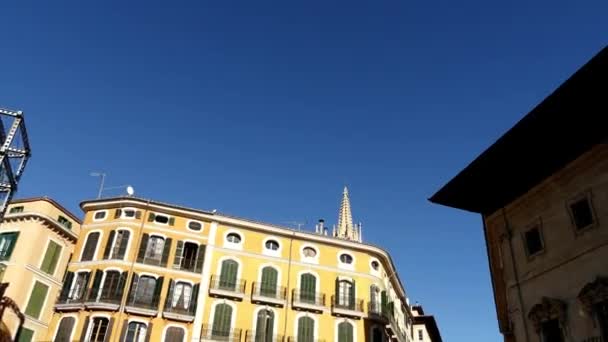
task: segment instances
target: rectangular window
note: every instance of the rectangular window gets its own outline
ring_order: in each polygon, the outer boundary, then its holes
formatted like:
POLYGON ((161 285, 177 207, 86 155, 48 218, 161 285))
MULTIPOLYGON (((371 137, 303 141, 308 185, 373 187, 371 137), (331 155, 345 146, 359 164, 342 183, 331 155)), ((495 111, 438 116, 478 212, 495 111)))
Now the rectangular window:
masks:
POLYGON ((526 249, 528 256, 532 256, 537 254, 543 251, 544 247, 540 226, 536 225, 524 233, 526 249))
POLYGON ((21 213, 24 211, 24 206, 13 206, 9 211, 10 214, 21 213))
POLYGON ((11 256, 17 241, 18 235, 19 237, 19 232, 11 232, 5 233, 0 234, 0 260, 9 260, 11 256))
POLYGON ((25 310, 25 314, 36 319, 39 319, 40 314, 46 298, 49 287, 46 285, 37 281, 36 281, 31 293, 28 303, 25 310))
POLYGON ((109 320, 103 317, 94 317, 91 328, 87 341, 94 342, 98 342, 105 341, 106 335, 108 334, 108 330, 109 320))
POLYGON ((41 270, 48 274, 53 275, 57 265, 60 255, 61 255, 62 247, 58 244, 53 241, 49 241, 44 258, 40 267, 41 270))
POLYGON ((418 340, 422 341, 423 339, 423 330, 419 329, 418 332, 418 340))
POLYGON ((58 223, 65 227, 65 228, 70 229, 72 228, 72 222, 63 216, 59 215, 58 219, 58 223))
POLYGON ((594 224, 594 216, 589 197, 585 196, 570 203, 569 207, 573 222, 577 231, 579 231, 589 227, 594 224))
POLYGON ((156 236, 151 236, 148 241, 146 249, 145 258, 150 259, 156 261, 160 263, 162 257, 164 246, 164 238, 156 236))
POLYGON ((33 339, 34 331, 30 329, 23 327, 20 334, 19 339, 17 342, 29 342, 33 341, 33 339))

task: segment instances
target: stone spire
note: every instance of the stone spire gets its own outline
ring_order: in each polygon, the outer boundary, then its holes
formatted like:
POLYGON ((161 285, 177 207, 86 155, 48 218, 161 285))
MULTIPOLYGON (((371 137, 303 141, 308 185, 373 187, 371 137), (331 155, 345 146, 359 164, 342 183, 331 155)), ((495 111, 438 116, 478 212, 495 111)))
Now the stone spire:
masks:
POLYGON ((348 240, 361 242, 361 225, 354 225, 353 222, 350 202, 348 189, 345 185, 342 200, 340 208, 338 223, 337 227, 334 227, 333 236, 339 238, 348 240))

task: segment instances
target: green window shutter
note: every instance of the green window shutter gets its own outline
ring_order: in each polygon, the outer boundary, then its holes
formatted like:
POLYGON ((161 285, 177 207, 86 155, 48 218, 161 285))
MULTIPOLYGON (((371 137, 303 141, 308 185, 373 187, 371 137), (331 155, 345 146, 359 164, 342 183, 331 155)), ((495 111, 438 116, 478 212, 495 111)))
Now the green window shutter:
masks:
POLYGON ((0 259, 5 260, 9 260, 11 256, 17 242, 20 232, 11 232, 9 233, 5 233, 1 235, 3 239, 7 240, 7 245, 4 250, 2 254, 1 256, 0 254, 0 259))
POLYGON ((175 269, 180 269, 181 267, 181 263, 183 256, 183 252, 184 242, 180 240, 181 241, 177 241, 176 251, 175 253, 173 267, 175 269))
POLYGON ((100 287, 101 282, 103 275, 103 271, 99 270, 96 270, 92 285, 91 290, 87 299, 94 301, 96 301, 100 287))
POLYGON ((219 304, 215 306, 215 310, 212 328, 212 336, 229 336, 231 325, 232 308, 227 304, 219 304))
POLYGON ((169 226, 174 226, 175 222, 175 218, 174 217, 170 217, 168 222, 169 226))
POLYGON ((315 303, 316 287, 316 277, 310 273, 306 273, 301 275, 300 294, 300 299, 304 301, 311 302, 315 303))
POLYGON ((23 327, 21 330, 21 332, 17 342, 31 342, 33 339, 34 331, 23 327))
POLYGON ((129 303, 133 303, 135 299, 135 296, 136 294, 139 281, 139 275, 134 273, 132 277, 131 286, 129 291, 128 304, 126 305, 129 305, 129 303))
POLYGON ((153 297, 153 305, 157 308, 160 301, 160 296, 163 284, 164 278, 162 276, 157 279, 156 278, 156 282, 153 297))
POLYGON ((140 210, 137 210, 135 213, 135 218, 139 220, 140 218, 141 220, 141 216, 142 214, 140 210))
POLYGON ((162 267, 166 267, 169 257, 169 255, 172 243, 172 239, 170 238, 166 238, 163 249, 160 266, 162 267))
POLYGON ((40 269, 48 274, 53 275, 58 261, 61 253, 62 247, 58 244, 53 241, 49 241, 42 264, 41 263, 40 269))
POLYGON ((166 295, 165 302, 165 310, 172 308, 172 304, 173 296, 174 291, 175 283, 173 279, 170 279, 169 283, 167 297, 166 295))
POLYGON ((194 284, 191 296, 191 300, 189 306, 189 310, 191 313, 195 313, 197 305, 199 292, 200 288, 200 283, 194 284))
POLYGON ((24 313, 33 318, 39 319, 40 314, 46 298, 48 290, 48 286, 40 282, 36 282, 33 288, 30 297, 24 313))
POLYGON ((356 304, 355 303, 355 295, 356 289, 355 285, 355 281, 354 278, 351 282, 351 287, 348 300, 349 300, 349 307, 352 309, 354 309, 356 304))
POLYGON ((387 301, 387 296, 386 291, 382 291, 381 294, 381 310, 382 314, 386 315, 388 314, 387 301))
POLYGON ((226 288, 234 290, 236 287, 237 274, 238 270, 238 265, 236 261, 232 260, 224 260, 222 263, 220 278, 220 287, 226 288))
POLYGON ((268 266, 263 268, 262 272, 261 285, 261 294, 263 295, 270 296, 274 297, 276 295, 277 287, 278 274, 277 270, 268 266))
POLYGON ((68 298, 69 292, 71 288, 72 282, 74 278, 74 272, 68 271, 65 276, 59 298, 60 300, 64 300, 68 298))
POLYGON ((116 233, 116 231, 112 230, 110 233, 104 250, 103 259, 109 259, 112 248, 112 244, 113 244, 116 233))
POLYGON ((352 325, 347 322, 342 322, 338 324, 338 342, 353 342, 353 329, 352 325))
POLYGON ((142 236, 138 253, 137 260, 138 263, 143 263, 145 256, 146 251, 149 238, 149 235, 145 233, 142 236))
POLYGON ((114 218, 116 219, 120 217, 122 212, 122 210, 120 209, 116 209, 115 212, 114 218))
POLYGON ((204 264, 204 259, 206 247, 205 245, 199 245, 197 254, 197 258, 195 268, 195 272, 198 273, 202 273, 202 269, 204 264))
POLYGON ((148 217, 148 221, 147 219, 148 222, 153 222, 155 218, 155 214, 154 213, 150 213, 148 217))
POLYGON ((301 317, 298 321, 298 331, 297 342, 314 342, 314 320, 309 317, 301 317))

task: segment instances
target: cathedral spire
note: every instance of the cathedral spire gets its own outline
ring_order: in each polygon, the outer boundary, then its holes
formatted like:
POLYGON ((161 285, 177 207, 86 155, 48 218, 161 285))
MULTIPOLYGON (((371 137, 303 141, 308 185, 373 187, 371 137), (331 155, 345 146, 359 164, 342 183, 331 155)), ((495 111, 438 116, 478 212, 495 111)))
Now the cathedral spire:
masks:
POLYGON ((345 185, 343 192, 343 196, 339 212, 338 224, 333 233, 335 237, 348 240, 357 241, 361 242, 360 235, 360 225, 358 226, 353 225, 353 222, 349 194, 348 189, 345 185))

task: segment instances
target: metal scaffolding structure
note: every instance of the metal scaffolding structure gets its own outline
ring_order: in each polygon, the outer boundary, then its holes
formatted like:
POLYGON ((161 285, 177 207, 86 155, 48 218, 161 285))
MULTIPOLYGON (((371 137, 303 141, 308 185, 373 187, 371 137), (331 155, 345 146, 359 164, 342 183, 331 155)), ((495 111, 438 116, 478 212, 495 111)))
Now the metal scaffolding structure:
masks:
POLYGON ((7 206, 17 189, 18 182, 22 175, 31 154, 26 128, 22 111, 16 111, 0 108, 0 212, 0 220, 3 219, 7 206))

